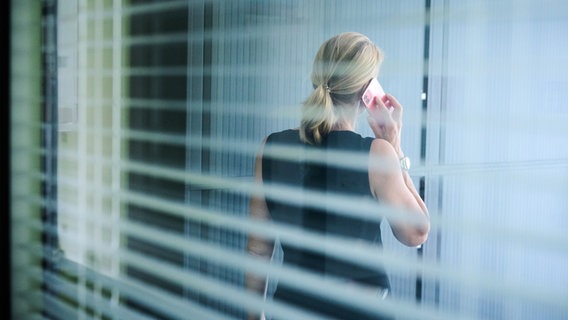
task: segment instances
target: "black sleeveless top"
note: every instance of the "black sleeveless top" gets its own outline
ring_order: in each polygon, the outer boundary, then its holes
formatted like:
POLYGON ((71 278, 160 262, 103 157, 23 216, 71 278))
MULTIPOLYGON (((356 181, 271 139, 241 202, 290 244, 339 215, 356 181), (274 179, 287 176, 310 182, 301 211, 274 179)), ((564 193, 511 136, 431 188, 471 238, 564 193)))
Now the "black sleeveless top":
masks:
MULTIPOLYGON (((295 190, 314 191, 333 197, 334 194, 354 196, 372 200, 367 163, 373 138, 364 138, 352 131, 332 131, 325 137, 320 145, 311 145, 303 143, 300 139, 298 130, 286 130, 268 135, 262 159, 262 175, 264 184, 276 184, 290 187, 295 190), (339 165, 330 165, 334 157, 342 157, 335 152, 348 152, 349 154, 366 155, 364 165, 357 169, 339 165), (317 157, 320 161, 306 161, 306 156, 314 153, 309 151, 321 152, 317 157), (276 147, 293 147, 285 153, 285 159, 275 153, 282 150, 276 147)), ((277 222, 298 226, 311 231, 329 235, 360 239, 381 245, 380 222, 367 220, 357 217, 349 217, 326 207, 325 203, 314 206, 307 195, 303 201, 280 201, 266 196, 266 201, 271 218, 277 222)), ((301 248, 282 242, 282 248, 284 252, 284 264, 288 264, 312 271, 374 286, 385 288, 390 288, 387 275, 380 267, 370 268, 331 256, 301 248)), ((274 298, 286 296, 284 300, 293 301, 303 304, 308 301, 303 293, 284 288, 279 285, 274 298)), ((313 307, 313 301, 307 303, 313 307)))

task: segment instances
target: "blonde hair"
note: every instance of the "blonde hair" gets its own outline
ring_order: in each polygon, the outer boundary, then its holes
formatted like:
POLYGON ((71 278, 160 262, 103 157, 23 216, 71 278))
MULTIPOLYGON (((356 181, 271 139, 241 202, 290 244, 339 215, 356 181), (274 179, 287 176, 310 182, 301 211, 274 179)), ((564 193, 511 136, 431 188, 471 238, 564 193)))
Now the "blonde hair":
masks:
POLYGON ((300 137, 302 141, 311 144, 318 144, 339 122, 343 121, 344 108, 354 107, 357 101, 361 96, 363 90, 370 80, 378 75, 383 56, 380 50, 369 38, 362 34, 354 32, 347 32, 336 35, 324 42, 320 47, 315 57, 311 77, 314 90, 310 96, 304 101, 302 108, 302 118, 300 126, 300 137))

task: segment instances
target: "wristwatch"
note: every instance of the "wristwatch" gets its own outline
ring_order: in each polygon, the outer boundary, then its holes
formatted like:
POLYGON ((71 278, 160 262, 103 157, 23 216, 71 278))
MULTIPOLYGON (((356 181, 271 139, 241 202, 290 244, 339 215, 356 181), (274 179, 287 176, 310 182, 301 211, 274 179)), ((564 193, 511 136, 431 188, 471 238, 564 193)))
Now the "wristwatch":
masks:
POLYGON ((400 159, 401 170, 402 169, 403 171, 407 171, 409 170, 411 165, 410 158, 409 158, 406 156, 405 156, 400 159))

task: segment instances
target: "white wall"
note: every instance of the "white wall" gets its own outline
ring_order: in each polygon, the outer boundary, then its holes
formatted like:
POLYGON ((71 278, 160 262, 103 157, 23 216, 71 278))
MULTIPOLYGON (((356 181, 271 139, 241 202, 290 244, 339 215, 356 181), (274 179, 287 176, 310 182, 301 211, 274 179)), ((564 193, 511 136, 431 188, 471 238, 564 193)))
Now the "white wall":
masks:
POLYGON ((429 258, 438 260, 440 265, 453 271, 464 281, 444 280, 439 282, 439 291, 433 290, 429 299, 439 300, 440 307, 486 319, 562 319, 568 315, 562 301, 568 301, 568 261, 565 231, 568 226, 568 171, 567 166, 568 150, 566 146, 568 111, 565 104, 568 99, 567 63, 568 41, 565 32, 568 28, 568 6, 562 1, 461 1, 433 1, 432 55, 429 118, 433 120, 429 140, 429 165, 439 165, 439 173, 430 177, 439 191, 430 193, 430 198, 440 206, 435 212, 438 223, 436 230, 438 248, 431 248, 429 258))

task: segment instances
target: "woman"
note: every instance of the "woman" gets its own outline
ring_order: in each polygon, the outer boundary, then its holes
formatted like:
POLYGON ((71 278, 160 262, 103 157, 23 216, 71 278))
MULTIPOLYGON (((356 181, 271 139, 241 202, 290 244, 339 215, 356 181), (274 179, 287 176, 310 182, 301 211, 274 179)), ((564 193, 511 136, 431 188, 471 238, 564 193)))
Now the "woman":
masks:
MULTIPOLYGON (((382 60, 382 52, 366 36, 352 31, 336 35, 323 43, 316 54, 311 78, 314 90, 304 103, 300 128, 273 133, 264 140, 255 163, 255 181, 265 186, 281 186, 327 196, 344 195, 363 200, 372 199, 409 215, 401 218, 389 215, 389 224, 396 238, 406 246, 418 246, 426 241, 430 227, 427 207, 419 195, 407 171, 408 160, 400 146, 403 107, 390 93, 383 99, 375 98, 376 108, 369 110, 368 122, 376 138, 364 138, 355 132, 356 119, 366 109, 360 98, 372 79, 377 78, 382 60), (360 167, 337 164, 341 154, 363 155, 368 162, 360 167), (292 148, 287 157, 275 156, 278 147, 292 148), (312 151, 320 152, 317 160, 308 160, 312 151)), ((308 196, 299 201, 287 201, 266 193, 266 196, 252 196, 250 204, 250 213, 253 218, 268 219, 319 234, 359 239, 380 245, 380 219, 370 220, 337 213, 335 209, 308 196)), ((296 246, 282 240, 283 264, 298 267, 304 270, 342 279, 374 288, 384 296, 390 288, 387 275, 380 267, 370 268, 296 246)), ((297 289, 280 282, 273 299, 326 316, 338 319, 380 319, 378 315, 324 299, 315 294, 297 289)), ((247 250, 254 255, 271 256, 273 243, 250 234, 247 250)), ((262 292, 265 281, 248 274, 247 287, 262 292)), ((250 319, 259 318, 251 315, 250 319)))

